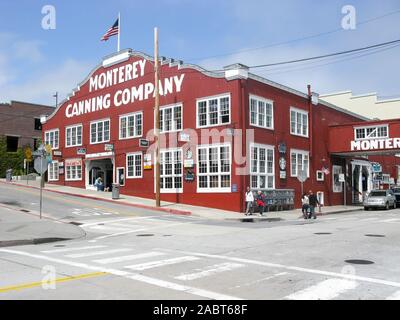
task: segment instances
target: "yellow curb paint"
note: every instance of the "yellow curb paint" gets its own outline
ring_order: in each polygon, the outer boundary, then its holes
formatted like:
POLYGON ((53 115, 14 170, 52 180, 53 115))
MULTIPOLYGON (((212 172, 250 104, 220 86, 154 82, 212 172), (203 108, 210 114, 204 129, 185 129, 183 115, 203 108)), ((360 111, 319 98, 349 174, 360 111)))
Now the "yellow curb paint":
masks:
MULTIPOLYGON (((35 282, 31 283, 12 286, 2 287, 0 287, 0 293, 4 293, 6 292, 19 290, 28 289, 41 286, 45 283, 45 284, 49 284, 48 280, 43 282, 42 281, 40 282, 35 282)), ((69 281, 78 280, 95 277, 109 274, 105 272, 96 272, 94 273, 82 274, 80 275, 61 278, 55 280, 54 283, 60 283, 69 281)))

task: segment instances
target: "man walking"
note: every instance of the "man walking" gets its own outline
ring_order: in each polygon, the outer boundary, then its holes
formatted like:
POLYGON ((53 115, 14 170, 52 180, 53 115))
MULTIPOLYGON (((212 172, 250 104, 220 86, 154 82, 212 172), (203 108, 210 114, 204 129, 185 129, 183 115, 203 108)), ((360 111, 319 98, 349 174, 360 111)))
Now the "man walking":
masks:
POLYGON ((245 215, 252 215, 254 199, 254 197, 253 193, 250 189, 250 187, 247 187, 247 190, 245 194, 246 202, 246 211, 245 215))
POLYGON ((309 218, 310 220, 313 216, 314 219, 318 218, 316 216, 315 209, 317 205, 321 205, 320 204, 317 197, 313 192, 311 189, 309 192, 309 209, 310 211, 309 218))
POLYGON ((261 217, 262 216, 264 212, 266 203, 264 193, 263 195, 262 191, 258 191, 258 194, 256 198, 257 205, 259 209, 259 213, 261 217))

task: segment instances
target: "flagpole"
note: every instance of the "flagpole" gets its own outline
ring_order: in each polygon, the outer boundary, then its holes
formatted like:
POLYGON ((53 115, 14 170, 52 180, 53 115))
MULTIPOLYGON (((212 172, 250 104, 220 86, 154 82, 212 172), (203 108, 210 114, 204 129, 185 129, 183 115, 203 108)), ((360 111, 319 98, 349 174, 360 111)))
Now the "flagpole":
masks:
POLYGON ((118 53, 120 50, 120 39, 121 25, 121 21, 120 12, 118 15, 118 53))

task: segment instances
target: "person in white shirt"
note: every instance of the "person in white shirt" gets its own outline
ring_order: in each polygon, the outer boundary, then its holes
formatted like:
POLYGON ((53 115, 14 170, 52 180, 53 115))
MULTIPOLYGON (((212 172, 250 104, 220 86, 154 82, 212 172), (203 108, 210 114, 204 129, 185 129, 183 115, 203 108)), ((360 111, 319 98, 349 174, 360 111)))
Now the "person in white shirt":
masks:
POLYGON ((309 198, 307 194, 304 194, 301 200, 302 202, 302 211, 304 219, 308 219, 308 211, 310 207, 309 202, 309 198))
POLYGON ((250 189, 250 187, 247 187, 247 190, 245 194, 246 202, 246 211, 245 216, 250 215, 252 214, 254 198, 253 192, 250 189))

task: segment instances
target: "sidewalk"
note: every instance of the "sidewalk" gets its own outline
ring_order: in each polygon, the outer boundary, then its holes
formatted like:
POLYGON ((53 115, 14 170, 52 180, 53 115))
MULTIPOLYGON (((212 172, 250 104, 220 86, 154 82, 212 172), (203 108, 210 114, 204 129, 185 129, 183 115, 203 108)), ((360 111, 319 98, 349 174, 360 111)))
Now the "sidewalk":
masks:
MULTIPOLYGON (((243 213, 240 213, 190 205, 162 202, 161 208, 156 208, 154 199, 148 199, 125 195, 120 195, 120 199, 113 201, 111 192, 100 192, 78 188, 50 184, 46 184, 45 190, 52 192, 97 200, 116 203, 145 209, 154 210, 180 215, 189 215, 214 220, 230 220, 234 219, 241 220, 245 217, 243 213)), ((287 220, 295 220, 303 218, 300 208, 295 210, 274 212, 265 213, 267 217, 272 219, 287 220)), ((332 207, 323 207, 321 213, 316 209, 317 215, 321 215, 360 211, 364 209, 362 207, 348 206, 334 206, 332 207)), ((40 188, 39 181, 29 181, 29 188, 40 188)), ((26 181, 15 181, 13 185, 20 185, 26 187, 26 181)), ((255 215, 250 218, 259 219, 266 219, 255 215)), ((0 183, 6 183, 4 179, 0 179, 0 183)))
POLYGON ((39 217, 33 216, 2 205, 0 208, 0 247, 36 244, 75 239, 83 237, 86 235, 82 229, 74 225, 45 219, 39 219, 39 217))

